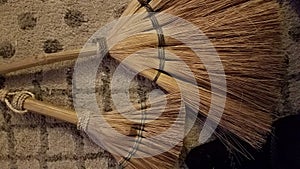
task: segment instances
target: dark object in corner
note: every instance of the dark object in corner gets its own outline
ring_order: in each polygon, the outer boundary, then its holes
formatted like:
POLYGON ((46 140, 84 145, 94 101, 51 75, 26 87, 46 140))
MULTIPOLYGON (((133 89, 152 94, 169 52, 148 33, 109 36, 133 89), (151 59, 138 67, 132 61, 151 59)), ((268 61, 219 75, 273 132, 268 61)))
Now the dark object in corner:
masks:
POLYGON ((274 125, 275 129, 274 130, 274 136, 272 137, 271 144, 271 158, 272 168, 275 169, 299 169, 300 167, 300 115, 293 115, 295 116, 291 116, 278 120, 274 125))
POLYGON ((226 169, 230 169, 230 166, 228 162, 228 158, 229 154, 225 146, 218 140, 211 142, 195 148, 189 153, 186 159, 186 163, 189 168, 190 169, 214 169, 212 168, 219 169, 219 168, 226 169))
POLYGON ((234 157, 219 140, 214 141, 204 145, 197 147, 190 152, 187 157, 186 162, 187 166, 191 169, 300 169, 300 115, 295 115, 280 119, 273 124, 273 134, 269 138, 266 145, 259 152, 250 147, 249 145, 242 141, 238 140, 241 145, 246 148, 248 152, 252 154, 254 158, 253 160, 249 160, 244 158, 239 154, 235 154, 238 158, 234 157))
MULTIPOLYGON (((204 145, 197 147, 190 152, 187 157, 186 162, 187 166, 191 169, 270 169, 268 156, 266 155, 266 151, 259 152, 246 143, 236 138, 237 141, 252 155, 254 159, 248 159, 237 152, 233 152, 233 153, 229 152, 225 145, 219 140, 214 141, 204 145)), ((266 148, 264 146, 264 151, 266 148)))

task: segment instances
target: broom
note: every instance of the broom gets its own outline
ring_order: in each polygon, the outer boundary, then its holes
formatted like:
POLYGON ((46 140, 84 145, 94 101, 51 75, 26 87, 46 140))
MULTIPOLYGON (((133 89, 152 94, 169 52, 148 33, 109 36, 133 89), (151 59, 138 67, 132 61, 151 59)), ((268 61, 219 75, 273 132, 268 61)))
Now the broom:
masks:
MULTIPOLYGON (((125 64, 131 69, 135 70, 139 67, 147 67, 151 69, 140 74, 154 81, 168 92, 172 91, 176 82, 180 84, 189 97, 184 98, 186 106, 197 112, 200 106, 200 114, 205 117, 209 116, 210 120, 214 123, 219 123, 220 112, 223 112, 222 119, 219 124, 221 128, 236 135, 258 149, 265 142, 265 136, 270 130, 272 120, 270 114, 275 108, 280 91, 280 84, 284 70, 284 61, 280 46, 281 38, 279 7, 274 0, 230 0, 219 1, 203 0, 199 1, 193 0, 172 1, 168 0, 162 1, 155 0, 151 1, 133 1, 122 16, 132 16, 139 13, 144 17, 131 17, 127 20, 118 22, 114 28, 110 30, 106 39, 111 57, 121 62, 129 55, 134 54, 135 61, 125 64), (225 74, 218 70, 213 69, 214 65, 219 65, 219 61, 214 59, 210 60, 208 65, 198 58, 193 51, 180 41, 165 36, 163 40, 158 40, 159 29, 153 26, 153 15, 148 16, 147 12, 158 12, 155 17, 158 18, 158 25, 163 28, 163 34, 176 35, 188 41, 195 30, 174 29, 174 26, 185 29, 185 26, 167 17, 161 13, 166 13, 186 20, 192 23, 206 35, 212 43, 220 58, 225 74), (158 57, 157 51, 134 53, 143 49, 151 48, 155 49, 158 45, 159 50, 169 51, 180 58, 165 54, 163 59, 158 57), (181 60, 193 71, 193 77, 178 68, 182 65, 181 60), (210 76, 226 80, 226 87, 216 81, 212 83, 210 76), (224 112, 221 101, 226 97, 224 112), (210 107, 214 107, 214 114, 210 116, 210 107), (137 35, 130 37, 125 36, 129 32, 137 35), (201 101, 196 100, 197 94, 201 95, 201 101), (123 36, 127 37, 123 41, 117 41, 123 36), (213 73, 208 73, 207 67, 209 67, 213 73), (192 84, 194 78, 198 85, 192 84), (163 60, 164 66, 159 68, 163 60), (171 76, 176 78, 176 81, 172 80, 171 76)), ((73 59, 77 58, 78 53, 69 52, 66 58, 64 53, 49 55, 36 62, 32 57, 20 62, 16 62, 9 65, 1 65, 0 70, 1 74, 33 66, 73 59)), ((205 42, 198 49, 202 54, 203 58, 211 59, 211 47, 205 49, 205 42)), ((90 52, 83 51, 83 55, 87 54, 96 53, 96 48, 90 52)), ((200 42, 204 37, 196 37, 200 42)))
POLYGON ((76 112, 46 103, 35 99, 32 93, 24 91, 10 93, 8 90, 0 89, 0 101, 5 103, 10 109, 16 113, 23 114, 30 111, 45 115, 77 125, 79 129, 85 131, 94 142, 103 147, 113 155, 121 167, 125 167, 129 169, 173 168, 180 154, 183 143, 182 142, 184 135, 185 112, 184 107, 181 102, 180 93, 174 93, 159 97, 149 102, 138 105, 134 105, 134 108, 130 107, 125 107, 121 110, 117 111, 108 112, 101 114, 84 109, 84 115, 77 117, 76 112), (167 105, 160 104, 167 100, 167 105), (126 117, 131 116, 129 121, 126 117), (168 134, 161 135, 165 132, 168 134))
MULTIPOLYGON (((236 0, 212 1, 208 0, 198 1, 153 1, 141 2, 133 1, 123 15, 131 15, 147 11, 164 12, 187 20, 197 26, 211 41, 220 58, 222 66, 218 64, 219 60, 213 57, 213 50, 202 36, 192 37, 194 30, 189 29, 180 23, 170 19, 163 14, 156 15, 163 29, 165 36, 164 50, 174 55, 166 54, 164 59, 164 68, 158 67, 162 61, 157 52, 141 52, 133 54, 137 51, 161 45, 156 36, 152 33, 151 24, 146 25, 144 20, 135 18, 119 25, 123 27, 115 27, 111 34, 121 36, 133 30, 138 35, 130 37, 118 43, 110 49, 110 55, 115 59, 121 62, 131 54, 135 60, 126 64, 130 68, 144 67, 155 68, 161 72, 165 72, 178 79, 184 88, 183 91, 188 93, 189 98, 185 98, 187 107, 198 110, 198 106, 192 98, 197 98, 195 90, 191 90, 192 86, 188 84, 195 78, 197 82, 200 96, 200 114, 208 118, 214 123, 218 123, 221 128, 236 135, 246 142, 256 148, 260 148, 265 141, 266 134, 270 131, 272 122, 271 113, 275 111, 276 105, 280 96, 281 83, 285 68, 284 58, 281 49, 281 36, 279 6, 274 0, 236 0), (201 53, 202 59, 196 57, 195 52, 181 42, 188 41, 194 38, 203 41, 196 50, 201 53), (180 61, 188 65, 193 74, 186 73, 180 61), (181 41, 174 40, 173 36, 182 37, 181 41), (226 98, 224 112, 222 106, 224 97, 226 98), (223 66, 225 74, 219 70, 223 66), (218 119, 223 111, 222 120, 218 119), (221 82, 225 78, 227 84, 221 82), (213 82, 211 77, 218 79, 213 82), (138 25, 133 28, 128 25, 138 25), (210 112, 212 106, 214 111, 210 112), (180 58, 173 57, 175 55, 180 58)), ((156 83, 165 89, 172 89, 172 82, 166 78, 159 77, 156 83)), ((157 77, 156 73, 142 74, 154 81, 157 77)), ((246 155, 247 152, 243 151, 243 147, 237 147, 237 150, 246 155)), ((232 148, 234 142, 226 142, 232 148)))

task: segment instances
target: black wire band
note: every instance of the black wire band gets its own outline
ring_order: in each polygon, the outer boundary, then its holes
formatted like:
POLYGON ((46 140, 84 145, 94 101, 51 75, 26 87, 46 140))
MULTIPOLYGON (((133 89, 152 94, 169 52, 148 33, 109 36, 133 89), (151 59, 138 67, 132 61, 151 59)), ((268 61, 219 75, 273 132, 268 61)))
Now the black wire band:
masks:
POLYGON ((159 70, 164 70, 166 58, 165 53, 165 48, 164 48, 166 45, 165 39, 162 27, 160 25, 155 15, 155 10, 148 4, 152 1, 150 0, 138 0, 142 7, 146 8, 146 9, 149 14, 150 12, 149 17, 152 23, 154 29, 156 30, 158 38, 158 58, 160 59, 160 63, 158 72, 156 76, 153 81, 153 82, 157 82, 157 81, 161 74, 161 71, 159 70))
POLYGON ((141 102, 141 106, 142 116, 139 129, 137 129, 138 132, 136 136, 135 141, 133 146, 125 158, 124 156, 121 161, 118 162, 120 167, 123 168, 125 168, 126 167, 128 163, 138 150, 140 144, 141 144, 144 137, 143 134, 145 128, 145 124, 147 119, 146 112, 147 106, 145 102, 141 102))
MULTIPOLYGON (((160 60, 159 70, 154 79, 153 82, 157 82, 157 81, 161 74, 160 70, 164 70, 166 57, 165 56, 165 48, 164 48, 166 45, 163 30, 155 16, 154 9, 148 4, 152 1, 150 0, 138 0, 142 7, 146 8, 147 12, 149 13, 149 17, 152 23, 154 29, 156 30, 158 39, 158 57, 160 60)), ((141 128, 136 131, 140 132, 137 135, 134 146, 133 146, 131 151, 129 152, 127 156, 122 158, 124 159, 119 162, 120 166, 124 168, 126 165, 131 159, 136 152, 138 148, 139 144, 141 144, 143 137, 143 133, 145 126, 145 122, 146 118, 145 109, 147 108, 146 104, 142 102, 141 104, 142 116, 140 127, 141 128)))

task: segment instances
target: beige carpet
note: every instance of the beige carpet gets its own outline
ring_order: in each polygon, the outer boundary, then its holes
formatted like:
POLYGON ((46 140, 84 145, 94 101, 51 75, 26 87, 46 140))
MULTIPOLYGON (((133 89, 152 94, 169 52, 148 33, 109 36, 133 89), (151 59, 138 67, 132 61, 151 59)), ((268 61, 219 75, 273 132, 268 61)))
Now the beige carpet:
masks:
MULTIPOLYGON (((112 0, 108 1, 98 0, 88 1, 80 0, 0 0, 0 61, 8 63, 27 56, 79 48, 103 25, 119 16, 129 0, 112 0)), ((52 169, 77 169, 87 168, 96 169, 116 168, 115 163, 111 155, 92 143, 84 133, 78 131, 76 127, 63 122, 30 113, 23 116, 8 111, 4 106, 0 104, 0 169, 7 169, 43 169, 47 168, 52 169)), ((39 99, 66 107, 72 107, 71 82, 73 62, 58 64, 17 73, 5 78, 0 77, 0 86, 15 90, 29 90, 35 93, 39 99)), ((299 42, 300 26, 295 13, 285 10, 286 40, 286 54, 290 62, 289 72, 286 78, 287 82, 284 86, 282 104, 278 112, 280 116, 292 113, 297 113, 300 109, 300 69, 299 42)), ((101 78, 99 87, 102 112, 112 109, 111 102, 109 98, 109 80, 116 65, 112 60, 107 60, 101 69, 101 78)), ((132 99, 138 101, 152 85, 143 79, 136 79, 133 85, 132 99), (137 84, 145 84, 140 86, 137 84)))

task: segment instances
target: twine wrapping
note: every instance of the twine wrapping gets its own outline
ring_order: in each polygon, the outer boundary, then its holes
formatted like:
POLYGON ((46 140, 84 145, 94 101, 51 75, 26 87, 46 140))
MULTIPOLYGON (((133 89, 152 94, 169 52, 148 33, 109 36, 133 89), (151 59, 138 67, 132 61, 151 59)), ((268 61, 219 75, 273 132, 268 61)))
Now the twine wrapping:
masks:
POLYGON ((87 111, 84 113, 83 112, 83 116, 81 115, 82 116, 78 116, 78 120, 77 129, 82 131, 87 132, 87 130, 90 118, 91 112, 87 111))
POLYGON ((24 103, 26 99, 30 97, 35 98, 34 94, 30 92, 26 91, 14 92, 10 92, 6 90, 2 89, 0 91, 0 101, 5 103, 8 108, 12 111, 19 114, 24 114, 28 112, 28 110, 25 110, 24 107, 24 103), (10 102, 9 98, 12 97, 12 102, 10 102))

